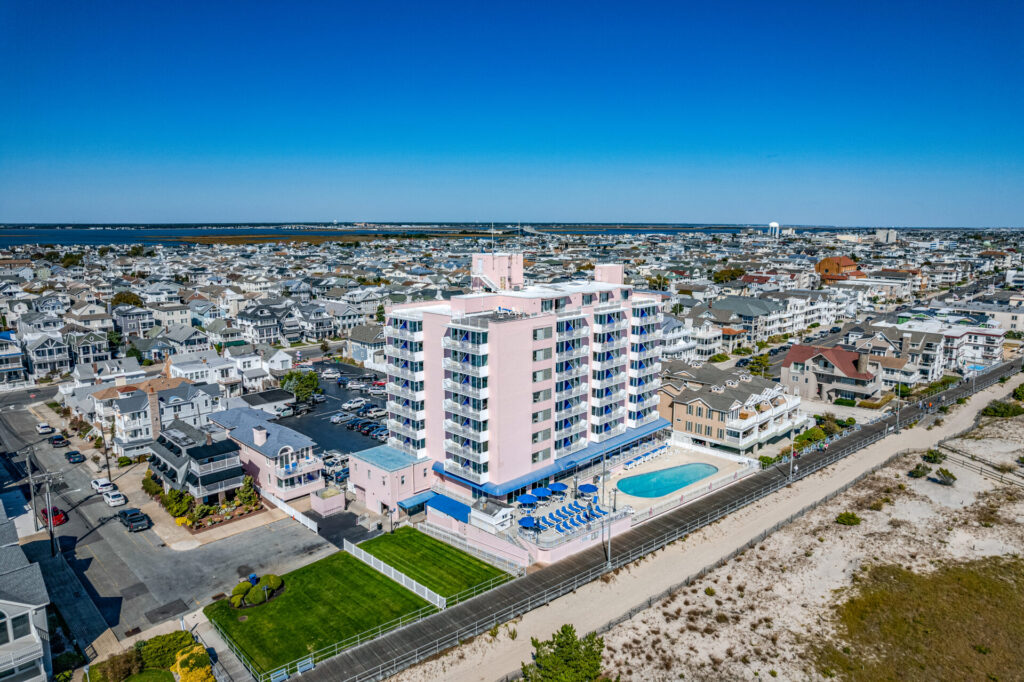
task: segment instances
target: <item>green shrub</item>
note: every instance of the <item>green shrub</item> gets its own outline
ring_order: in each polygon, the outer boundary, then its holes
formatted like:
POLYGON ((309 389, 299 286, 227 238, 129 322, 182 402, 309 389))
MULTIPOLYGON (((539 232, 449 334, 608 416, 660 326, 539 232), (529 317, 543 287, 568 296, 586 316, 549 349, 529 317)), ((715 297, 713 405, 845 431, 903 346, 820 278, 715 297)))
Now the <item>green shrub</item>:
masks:
POLYGON ((936 449, 929 449, 922 457, 923 461, 932 464, 941 464, 947 458, 946 454, 936 449))
POLYGON ((194 500, 190 494, 177 490, 172 489, 162 495, 161 502, 170 515, 174 517, 178 517, 186 515, 193 505, 194 500))
POLYGON ((724 362, 729 359, 729 356, 723 353, 716 353, 710 357, 708 361, 714 363, 724 362))
POLYGON ((856 420, 854 417, 850 417, 846 419, 845 426, 847 427, 851 427, 855 425, 856 424, 856 420))
POLYGON ((262 586, 257 585, 252 587, 247 593, 245 599, 246 603, 250 605, 258 605, 263 603, 266 601, 267 597, 262 586))
POLYGON ((714 588, 709 586, 704 591, 707 596, 713 596, 717 593, 716 592, 714 588))
POLYGON ((142 480, 142 488, 145 493, 151 496, 162 494, 163 489, 160 483, 159 483, 149 475, 146 475, 142 480))
POLYGON ((1012 394, 1013 398, 1019 401, 1024 401, 1024 385, 1020 385, 1014 389, 1012 394))
POLYGON ((767 468, 771 466, 776 462, 775 458, 765 455, 761 455, 758 459, 762 466, 762 468, 767 468))
POLYGON ((738 355, 743 356, 751 355, 754 351, 750 348, 746 347, 737 347, 733 352, 734 355, 738 355))
POLYGON ((133 463, 131 458, 127 456, 120 456, 117 460, 117 465, 120 467, 124 467, 129 466, 133 463))
POLYGON ((108 682, 122 682, 131 676, 140 673, 143 668, 143 659, 141 653, 138 649, 133 649, 126 652, 111 657, 99 664, 100 672, 108 682))
POLYGON ((844 398, 838 398, 833 401, 835 405, 852 407, 856 406, 856 401, 852 399, 844 398))
POLYGON ((176 654, 183 649, 194 645, 195 641, 191 634, 186 631, 178 630, 167 634, 157 636, 137 644, 136 648, 140 650, 143 664, 146 669, 158 668, 167 670, 175 661, 176 654))
POLYGON ((985 416, 1004 418, 1015 417, 1024 414, 1024 407, 1017 403, 995 400, 987 405, 981 412, 985 416))
POLYGON ((280 576, 273 574, 266 574, 259 580, 259 585, 266 585, 271 591, 275 591, 279 589, 283 586, 283 581, 280 576))
POLYGON ((935 481, 943 485, 952 486, 958 478, 951 472, 944 468, 939 468, 936 472, 935 481))
POLYGON ((232 606, 236 608, 240 608, 244 603, 245 594, 238 594, 230 596, 230 602, 232 606))
POLYGON ((820 427, 815 426, 800 434, 793 440, 798 444, 805 443, 813 443, 822 440, 826 437, 824 430, 820 427))
POLYGON ((207 668, 211 666, 211 660, 209 655, 204 647, 196 645, 192 647, 187 654, 184 654, 176 660, 178 670, 195 670, 203 668, 207 668))
POLYGON ((861 522, 861 518, 852 512, 843 512, 838 515, 836 519, 836 523, 841 525, 852 526, 859 525, 861 522))
POLYGON ((927 476, 932 470, 932 468, 922 463, 918 463, 908 474, 912 478, 922 478, 927 476))
POLYGON ((240 595, 244 595, 252 588, 251 584, 247 581, 243 581, 235 585, 231 592, 231 596, 240 595))

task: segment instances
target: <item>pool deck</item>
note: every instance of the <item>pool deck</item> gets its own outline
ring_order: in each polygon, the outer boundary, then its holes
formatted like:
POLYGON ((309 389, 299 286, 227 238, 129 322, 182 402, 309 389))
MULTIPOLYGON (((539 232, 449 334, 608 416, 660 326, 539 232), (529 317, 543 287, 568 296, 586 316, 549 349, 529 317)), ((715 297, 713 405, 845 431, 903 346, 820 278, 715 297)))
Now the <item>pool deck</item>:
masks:
POLYGON ((609 476, 607 483, 607 490, 610 498, 613 490, 617 490, 616 508, 621 509, 626 505, 632 506, 635 515, 684 495, 688 496, 702 488, 706 488, 711 483, 732 477, 744 469, 744 464, 734 460, 688 449, 678 446, 669 445, 661 456, 656 457, 640 465, 627 470, 620 468, 609 476), (717 467, 718 471, 685 487, 677 489, 661 497, 653 498, 638 497, 626 494, 617 488, 618 481, 629 477, 691 463, 705 463, 717 467))

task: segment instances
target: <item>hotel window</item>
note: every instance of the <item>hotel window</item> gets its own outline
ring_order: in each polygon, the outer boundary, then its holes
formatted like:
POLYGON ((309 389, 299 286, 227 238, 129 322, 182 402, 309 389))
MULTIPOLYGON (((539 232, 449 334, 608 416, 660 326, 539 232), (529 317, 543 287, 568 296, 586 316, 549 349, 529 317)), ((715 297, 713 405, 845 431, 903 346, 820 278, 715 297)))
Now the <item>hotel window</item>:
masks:
POLYGON ((545 299, 547 300, 542 300, 541 305, 541 312, 549 312, 553 310, 554 306, 554 300, 550 299, 545 299))
POLYGON ((604 303, 609 301, 609 293, 607 292, 602 292, 604 293, 600 293, 599 297, 600 303, 604 303))
POLYGON ((551 398, 551 389, 545 389, 533 393, 532 400, 534 404, 548 400, 551 398))
POLYGON ((543 381, 550 380, 552 373, 550 368, 546 369, 540 370, 533 372, 532 379, 533 383, 537 383, 543 381))
POLYGON ((550 359, 552 355, 552 350, 549 346, 545 348, 539 349, 533 351, 533 361, 536 362, 550 359))
POLYGON ((538 328, 533 330, 533 340, 536 341, 541 340, 550 339, 552 335, 552 327, 544 327, 542 328, 538 328))
POLYGON ((550 429, 544 429, 540 431, 532 434, 532 443, 535 444, 543 442, 550 439, 550 429))
POLYGON ((550 458, 551 454, 550 448, 546 448, 532 454, 532 462, 537 463, 545 460, 550 458))
POLYGON ((550 419, 551 415, 551 409, 545 409, 538 412, 532 413, 532 423, 538 423, 550 419))
POLYGON ((584 294, 582 298, 582 305, 587 306, 592 305, 593 301, 593 295, 589 294, 584 294))

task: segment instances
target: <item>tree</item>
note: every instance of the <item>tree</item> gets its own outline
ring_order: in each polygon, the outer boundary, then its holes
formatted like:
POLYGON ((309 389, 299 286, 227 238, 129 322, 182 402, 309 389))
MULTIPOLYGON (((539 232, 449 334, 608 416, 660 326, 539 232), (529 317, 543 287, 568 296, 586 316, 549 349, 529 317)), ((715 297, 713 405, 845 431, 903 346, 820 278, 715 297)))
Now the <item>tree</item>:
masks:
POLYGON ((684 310, 684 305, 677 303, 672 306, 671 310, 672 314, 676 315, 681 314, 684 310))
POLYGON ((299 402, 305 402, 309 400, 314 393, 320 392, 319 382, 319 378, 316 372, 310 371, 293 370, 285 374, 280 386, 285 390, 291 392, 299 402))
POLYGON ((385 312, 384 305, 380 304, 377 308, 375 318, 378 323, 383 323, 385 319, 385 312))
POLYGON ((767 354, 763 354, 752 357, 748 366, 747 369, 752 375, 765 377, 770 374, 770 358, 767 354))
POLYGON ((668 289, 669 281, 664 275, 660 274, 646 278, 646 281, 649 288, 654 290, 663 291, 668 289))
POLYGON ((573 625, 565 624, 552 636, 552 640, 542 641, 535 638, 530 639, 534 650, 532 663, 520 666, 525 682, 593 682, 601 679, 602 655, 605 641, 592 632, 581 639, 577 635, 573 625))
POLYGON ((719 284, 737 279, 743 276, 746 272, 741 268, 723 268, 713 274, 712 278, 715 283, 719 284))
POLYGON ((122 335, 119 331, 113 330, 107 331, 107 340, 109 345, 113 347, 119 346, 122 342, 122 335))
POLYGON ((256 505, 259 500, 259 496, 256 490, 252 476, 246 475, 243 479, 243 484, 236 492, 236 500, 243 505, 252 506, 256 505))
POLYGON ((144 303, 141 297, 132 292, 126 291, 121 291, 114 295, 111 300, 111 305, 116 306, 126 304, 136 306, 142 306, 144 303))
POLYGON ((137 347, 132 346, 125 353, 126 357, 134 357, 141 363, 143 359, 141 351, 137 347))

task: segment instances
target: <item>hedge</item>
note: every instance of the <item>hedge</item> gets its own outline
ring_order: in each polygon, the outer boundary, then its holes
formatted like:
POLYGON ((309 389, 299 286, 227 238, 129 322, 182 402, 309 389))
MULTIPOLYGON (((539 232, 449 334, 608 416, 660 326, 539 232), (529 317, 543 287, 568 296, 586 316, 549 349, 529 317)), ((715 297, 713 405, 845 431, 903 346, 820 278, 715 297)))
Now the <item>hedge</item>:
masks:
POLYGON ((248 605, 258 605, 263 603, 268 599, 262 586, 256 585, 251 588, 246 594, 245 601, 248 605))
POLYGON ((856 405, 856 401, 852 399, 846 398, 838 398, 833 401, 833 404, 840 406, 855 407, 856 405))
POLYGON ((251 588, 251 584, 247 581, 243 581, 238 583, 232 590, 231 595, 233 596, 246 594, 251 588))
POLYGON ((169 669, 174 663, 178 652, 193 645, 195 640, 189 632, 179 630, 174 632, 157 636, 137 644, 137 648, 141 651, 144 668, 154 668, 169 669))

